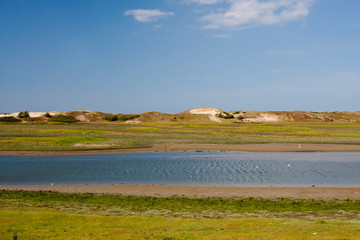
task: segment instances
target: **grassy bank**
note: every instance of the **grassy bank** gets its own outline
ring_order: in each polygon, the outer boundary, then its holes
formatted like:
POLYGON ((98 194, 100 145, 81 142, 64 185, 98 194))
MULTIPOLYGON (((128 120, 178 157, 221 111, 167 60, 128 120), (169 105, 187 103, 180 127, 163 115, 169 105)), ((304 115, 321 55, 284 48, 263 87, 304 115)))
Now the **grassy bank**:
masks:
POLYGON ((360 144, 360 124, 319 124, 299 123, 277 124, 236 123, 220 124, 209 124, 169 123, 165 124, 157 123, 146 123, 133 125, 120 123, 76 123, 72 124, 46 123, 0 123, 0 151, 66 151, 89 150, 120 149, 143 148, 150 147, 154 144, 159 143, 224 144, 274 143, 307 143, 350 144, 360 144))
POLYGON ((14 235, 21 239, 275 239, 309 239, 313 238, 330 239, 356 239, 360 233, 360 201, 325 201, 280 199, 276 200, 269 200, 249 198, 245 199, 228 199, 214 198, 196 199, 176 197, 166 198, 142 197, 87 194, 73 194, 49 192, 0 191, 0 239, 14 239, 14 235))

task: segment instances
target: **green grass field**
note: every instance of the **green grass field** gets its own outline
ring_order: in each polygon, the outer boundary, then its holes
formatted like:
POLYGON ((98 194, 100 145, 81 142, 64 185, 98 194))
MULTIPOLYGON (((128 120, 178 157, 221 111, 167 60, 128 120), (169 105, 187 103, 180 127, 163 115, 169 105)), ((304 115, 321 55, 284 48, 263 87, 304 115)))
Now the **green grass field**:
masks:
POLYGON ((239 123, 217 124, 161 123, 126 124, 118 123, 76 123, 72 124, 36 123, 0 123, 0 151, 66 151, 108 149, 119 149, 142 148, 150 147, 156 143, 186 143, 233 144, 264 143, 308 143, 349 144, 360 144, 360 124, 317 124, 301 123, 273 124, 239 123))
POLYGON ((0 239, 168 239, 357 239, 360 234, 360 201, 339 201, 291 200, 287 199, 269 200, 249 198, 245 199, 226 199, 216 198, 194 199, 177 197, 165 198, 86 194, 72 194, 49 192, 0 191, 0 239))

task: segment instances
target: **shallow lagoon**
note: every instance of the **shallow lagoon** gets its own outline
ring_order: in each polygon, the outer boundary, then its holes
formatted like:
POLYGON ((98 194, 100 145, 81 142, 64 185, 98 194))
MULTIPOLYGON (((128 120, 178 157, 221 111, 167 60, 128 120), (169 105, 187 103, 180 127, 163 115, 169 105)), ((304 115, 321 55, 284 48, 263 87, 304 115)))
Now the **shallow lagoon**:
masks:
POLYGON ((28 185, 110 185, 127 184, 150 185, 214 186, 323 186, 360 187, 360 153, 265 153, 219 152, 155 152, 151 153, 128 153, 89 155, 56 155, 50 156, 46 155, 32 156, 19 155, 7 156, 0 156, 0 186, 28 185))

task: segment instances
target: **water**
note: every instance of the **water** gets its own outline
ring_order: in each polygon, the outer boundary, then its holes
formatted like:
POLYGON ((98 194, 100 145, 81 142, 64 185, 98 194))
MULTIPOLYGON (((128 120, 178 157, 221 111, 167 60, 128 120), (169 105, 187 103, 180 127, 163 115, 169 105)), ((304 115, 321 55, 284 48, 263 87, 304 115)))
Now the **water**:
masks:
POLYGON ((128 153, 93 155, 20 156, 0 156, 0 186, 27 185, 107 185, 128 184, 151 185, 215 186, 340 186, 360 187, 360 153, 251 153, 229 152, 155 152, 151 153, 128 153))

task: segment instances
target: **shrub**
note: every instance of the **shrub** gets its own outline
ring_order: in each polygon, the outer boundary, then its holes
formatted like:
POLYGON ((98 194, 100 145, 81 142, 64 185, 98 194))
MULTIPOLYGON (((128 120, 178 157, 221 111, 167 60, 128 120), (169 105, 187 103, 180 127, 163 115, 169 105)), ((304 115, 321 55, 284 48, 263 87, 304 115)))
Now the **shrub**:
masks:
POLYGON ((110 121, 117 121, 118 119, 117 115, 107 115, 109 116, 105 116, 104 119, 110 121))
POLYGON ((234 117, 234 116, 230 114, 226 114, 228 115, 224 116, 224 119, 233 119, 234 117))
POLYGON ((51 122, 56 122, 71 123, 78 122, 78 121, 75 117, 71 116, 68 116, 60 114, 60 115, 53 116, 51 120, 51 122))
POLYGON ((25 112, 19 112, 18 117, 21 118, 29 118, 30 116, 28 111, 23 111, 25 112))
POLYGON ((242 120, 245 118, 242 116, 238 116, 237 119, 242 120))
POLYGON ((21 122, 21 120, 16 118, 12 116, 8 116, 10 117, 0 117, 0 122, 21 122))
POLYGON ((239 114, 241 112, 237 111, 232 114, 239 114))
POLYGON ((48 112, 44 114, 44 117, 49 118, 53 117, 51 116, 48 112))

